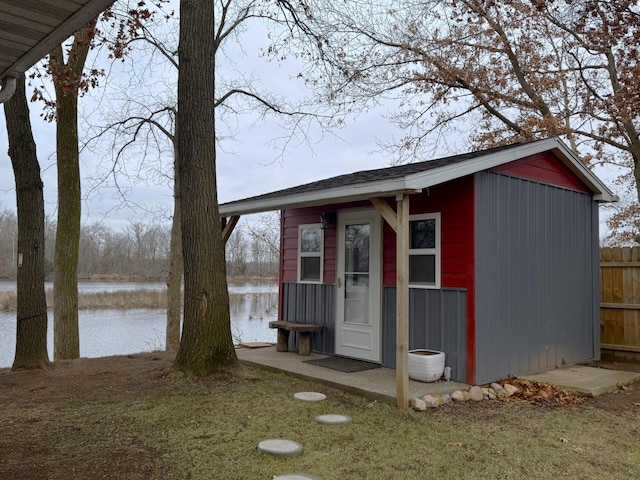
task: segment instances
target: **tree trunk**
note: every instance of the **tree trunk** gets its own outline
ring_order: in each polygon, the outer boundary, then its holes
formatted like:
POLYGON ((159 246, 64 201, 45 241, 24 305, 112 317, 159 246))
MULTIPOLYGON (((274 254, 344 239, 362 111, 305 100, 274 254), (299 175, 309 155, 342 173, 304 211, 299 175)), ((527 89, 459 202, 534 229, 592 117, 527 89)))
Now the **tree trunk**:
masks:
POLYGON ((17 79, 16 92, 4 107, 8 137, 9 151, 15 177, 18 221, 17 296, 17 323, 16 348, 13 369, 28 369, 41 368, 49 364, 47 348, 47 310, 44 283, 44 206, 43 185, 30 122, 23 75, 17 79))
POLYGON ((77 119, 78 92, 86 58, 95 27, 95 21, 91 23, 76 34, 65 66, 64 62, 62 46, 58 45, 50 54, 57 103, 56 130, 58 194, 58 215, 54 259, 54 360, 71 359, 80 357, 79 341, 77 273, 81 219, 81 195, 77 119))
POLYGON ((221 367, 234 364, 237 360, 233 344, 230 324, 229 301, 226 279, 224 248, 221 232, 217 199, 214 100, 215 59, 214 38, 214 3, 209 0, 180 0, 180 21, 177 134, 181 199, 185 297, 183 328, 180 346, 175 362, 175 368, 192 375, 205 375, 221 367))
POLYGON ((167 283, 167 315, 166 338, 166 351, 177 352, 180 344, 180 325, 182 308, 181 293, 181 286, 184 267, 182 251, 181 230, 181 213, 180 188, 179 165, 178 159, 177 146, 174 141, 174 212, 171 231, 170 248, 170 258, 169 277, 167 283))

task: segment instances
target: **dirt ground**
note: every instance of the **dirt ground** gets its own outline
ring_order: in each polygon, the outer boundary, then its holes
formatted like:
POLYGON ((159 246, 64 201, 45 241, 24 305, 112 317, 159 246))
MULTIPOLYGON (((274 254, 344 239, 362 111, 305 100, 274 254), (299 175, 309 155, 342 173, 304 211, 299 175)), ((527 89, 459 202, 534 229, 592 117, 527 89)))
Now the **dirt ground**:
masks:
MULTIPOLYGON (((55 418, 44 418, 45 406, 55 404, 65 408, 87 409, 87 405, 95 405, 95 414, 87 418, 86 413, 80 417, 82 422, 94 422, 96 430, 108 431, 109 418, 100 412, 105 405, 132 402, 149 397, 162 398, 176 388, 176 382, 169 381, 177 374, 172 369, 173 353, 153 353, 58 362, 43 370, 14 372, 7 369, 0 369, 0 471, 9 478, 74 478, 73 471, 97 474, 91 478, 111 478, 98 473, 108 471, 108 464, 117 464, 123 478, 144 478, 152 469, 158 452, 153 451, 137 438, 135 432, 130 432, 125 439, 114 445, 111 438, 87 439, 90 444, 80 453, 72 451, 60 456, 60 447, 53 454, 53 444, 65 436, 85 435, 87 424, 76 430, 70 425, 57 426, 55 418), (17 418, 6 412, 15 409, 31 414, 17 418), (28 465, 29 477, 24 477, 24 465, 28 465), (61 437, 60 428, 68 429, 61 437)), ((629 389, 621 389, 615 393, 585 400, 595 408, 614 411, 640 408, 640 383, 629 389)), ((593 366, 625 370, 640 371, 640 364, 618 364, 599 362, 593 366)), ((469 415, 478 415, 471 409, 469 415)), ((461 410, 455 415, 465 415, 461 410)))
MULTIPOLYGON (((135 473, 144 479, 145 470, 152 468, 156 452, 150 451, 140 442, 140 448, 135 448, 135 440, 127 445, 110 445, 106 448, 107 438, 102 446, 93 439, 87 439, 87 449, 81 453, 70 452, 61 456, 54 446, 62 438, 77 436, 80 432, 65 426, 66 432, 61 432, 55 418, 47 418, 37 412, 48 411, 45 406, 53 404, 68 406, 78 406, 90 404, 115 404, 150 395, 161 395, 171 384, 163 379, 171 374, 173 354, 158 353, 56 362, 44 370, 24 371, 12 371, 8 369, 0 369, 0 410, 7 410, 5 406, 34 411, 33 418, 23 419, 3 418, 4 414, 0 413, 0 469, 6 477, 17 480, 29 478, 37 479, 82 478, 74 475, 73 471, 98 474, 109 470, 108 464, 119 464, 119 472, 128 477, 135 473)), ((82 422, 95 422, 95 430, 105 430, 105 418, 96 414, 89 419, 83 417, 82 422)), ((99 474, 93 478, 105 478, 99 474)))

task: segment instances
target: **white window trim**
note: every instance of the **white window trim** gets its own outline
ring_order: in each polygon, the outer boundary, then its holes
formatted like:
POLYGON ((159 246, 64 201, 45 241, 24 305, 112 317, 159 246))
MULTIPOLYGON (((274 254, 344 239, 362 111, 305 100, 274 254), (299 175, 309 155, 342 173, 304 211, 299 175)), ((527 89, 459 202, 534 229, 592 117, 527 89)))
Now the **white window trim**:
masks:
POLYGON ((321 227, 321 223, 317 223, 313 224, 302 224, 298 226, 297 249, 297 275, 298 283, 311 283, 315 284, 319 283, 323 283, 324 265, 324 231, 321 227), (320 246, 320 252, 301 252, 301 246, 302 236, 301 231, 306 228, 319 228, 321 233, 320 246), (320 276, 319 280, 301 280, 301 269, 302 263, 301 259, 304 257, 320 257, 320 276))
MULTIPOLYGON (((436 289, 441 288, 441 213, 439 212, 433 213, 410 215, 409 220, 410 221, 434 219, 436 222, 435 236, 436 234, 435 244, 435 248, 427 249, 409 249, 409 256, 414 255, 435 255, 435 285, 413 284, 409 283, 409 288, 436 289)), ((409 243, 411 240, 409 237, 409 243)))

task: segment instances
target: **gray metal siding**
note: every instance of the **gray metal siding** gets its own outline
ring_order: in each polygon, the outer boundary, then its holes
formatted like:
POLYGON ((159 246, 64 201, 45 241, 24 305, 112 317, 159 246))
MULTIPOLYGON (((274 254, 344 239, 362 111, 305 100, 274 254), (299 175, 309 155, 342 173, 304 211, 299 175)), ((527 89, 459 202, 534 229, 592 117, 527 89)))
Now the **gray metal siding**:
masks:
MULTIPOLYGON (((446 355, 446 365, 452 367, 452 378, 457 381, 465 382, 467 366, 466 355, 467 324, 466 311, 466 290, 442 288, 444 289, 409 289, 409 349, 425 348, 444 351, 446 355)), ((384 286, 383 290, 382 345, 382 365, 389 368, 396 368, 396 286, 384 286)))
POLYGON ((484 383, 514 375, 519 375, 557 366, 587 361, 594 358, 594 327, 599 320, 594 311, 595 300, 594 272, 597 277, 597 215, 591 195, 535 182, 488 172, 479 172, 476 179, 476 383, 484 383))
MULTIPOLYGON (((335 285, 329 284, 283 283, 283 292, 282 319, 286 321, 293 321, 324 326, 323 332, 311 334, 311 347, 312 351, 325 354, 334 354, 335 312, 335 285)), ((297 341, 296 334, 291 334, 289 340, 289 348, 297 351, 297 341)))

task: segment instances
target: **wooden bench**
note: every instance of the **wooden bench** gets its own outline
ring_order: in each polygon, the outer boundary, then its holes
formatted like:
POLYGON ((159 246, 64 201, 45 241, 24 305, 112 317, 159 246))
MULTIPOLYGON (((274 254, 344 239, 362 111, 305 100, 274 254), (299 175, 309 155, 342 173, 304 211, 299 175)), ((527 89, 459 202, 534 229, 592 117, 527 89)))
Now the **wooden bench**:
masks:
POLYGON ((311 333, 322 331, 323 326, 319 325, 308 324, 286 321, 271 321, 269 324, 269 328, 278 328, 277 338, 276 351, 281 352, 288 352, 288 344, 289 334, 291 331, 298 332, 298 353, 303 356, 308 356, 311 351, 311 342, 310 344, 311 333))

